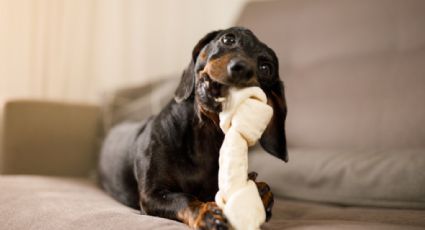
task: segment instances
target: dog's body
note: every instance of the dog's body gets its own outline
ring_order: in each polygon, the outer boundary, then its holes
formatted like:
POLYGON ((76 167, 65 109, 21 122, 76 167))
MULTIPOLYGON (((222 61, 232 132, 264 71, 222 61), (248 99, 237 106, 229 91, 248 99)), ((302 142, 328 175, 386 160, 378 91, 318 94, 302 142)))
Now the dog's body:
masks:
MULTIPOLYGON (((222 108, 217 98, 225 96, 229 85, 239 87, 258 85, 265 91, 271 105, 274 109, 274 115, 260 142, 267 151, 280 158, 286 160, 286 144, 284 132, 284 120, 287 113, 282 84, 279 79, 277 59, 273 51, 263 44, 247 29, 234 27, 224 31, 216 31, 207 35, 195 46, 190 64, 183 74, 181 82, 175 93, 175 98, 158 114, 141 123, 124 123, 114 128, 108 135, 103 145, 99 167, 101 182, 105 190, 122 203, 135 208, 140 208, 142 213, 178 220, 198 229, 227 229, 227 222, 221 211, 213 201, 218 188, 218 162, 219 152, 224 136, 218 125, 218 114, 222 108)), ((269 219, 273 202, 273 196, 266 184, 259 181, 258 185, 269 219)), ((255 180, 256 175, 251 173, 250 178, 255 180)))

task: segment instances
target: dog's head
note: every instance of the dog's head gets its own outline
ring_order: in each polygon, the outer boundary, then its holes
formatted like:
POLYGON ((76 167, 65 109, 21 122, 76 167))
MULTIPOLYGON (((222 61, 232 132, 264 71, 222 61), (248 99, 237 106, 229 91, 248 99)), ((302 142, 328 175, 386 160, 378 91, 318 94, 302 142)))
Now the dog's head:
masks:
POLYGON ((273 50, 263 43, 248 29, 239 27, 233 27, 226 30, 214 31, 202 38, 194 48, 192 54, 192 59, 189 65, 183 73, 181 81, 175 93, 175 100, 179 103, 189 98, 194 97, 197 107, 197 111, 202 115, 218 123, 218 114, 221 110, 221 104, 219 98, 225 97, 230 86, 240 87, 255 86, 261 87, 268 97, 268 104, 273 107, 274 113, 272 118, 268 126, 262 136, 260 142, 264 149, 271 154, 283 160, 287 161, 287 154, 285 132, 285 120, 287 112, 283 86, 279 76, 277 57, 273 50))

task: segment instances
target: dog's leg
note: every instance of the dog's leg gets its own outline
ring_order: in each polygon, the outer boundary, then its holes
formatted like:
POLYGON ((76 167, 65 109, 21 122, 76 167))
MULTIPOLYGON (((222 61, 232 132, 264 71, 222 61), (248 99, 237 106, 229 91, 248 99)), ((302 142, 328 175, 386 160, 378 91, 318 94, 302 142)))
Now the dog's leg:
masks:
POLYGON ((258 175, 256 172, 251 172, 248 174, 248 178, 256 183, 257 187, 258 190, 263 203, 264 207, 266 211, 266 222, 269 221, 272 215, 272 210, 274 203, 274 197, 269 186, 269 185, 264 182, 257 182, 256 179, 258 175))
POLYGON ((142 207, 147 214, 177 220, 182 222, 194 229, 207 230, 205 229, 220 230, 227 230, 228 226, 227 221, 221 209, 213 202, 202 202, 193 196, 188 194, 180 193, 158 193, 147 196, 142 194, 141 205, 142 207))

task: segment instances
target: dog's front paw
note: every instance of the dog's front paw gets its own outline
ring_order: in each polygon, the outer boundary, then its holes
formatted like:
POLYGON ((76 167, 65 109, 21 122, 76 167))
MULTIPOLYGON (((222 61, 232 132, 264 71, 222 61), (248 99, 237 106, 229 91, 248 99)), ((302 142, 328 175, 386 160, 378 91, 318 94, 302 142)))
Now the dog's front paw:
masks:
POLYGON ((266 222, 269 221, 272 215, 272 210, 274 203, 274 197, 272 192, 271 191, 269 186, 264 182, 255 182, 256 184, 261 198, 266 212, 266 222))
POLYGON ((256 181, 258 174, 255 172, 251 172, 247 175, 249 179, 254 181, 256 184, 266 212, 266 221, 269 221, 272 215, 272 210, 274 203, 274 197, 269 186, 264 182, 256 182, 256 181))
POLYGON ((195 223, 195 228, 199 230, 225 230, 229 229, 229 227, 228 222, 223 213, 221 209, 217 206, 215 202, 209 202, 202 204, 202 205, 199 210, 195 223))

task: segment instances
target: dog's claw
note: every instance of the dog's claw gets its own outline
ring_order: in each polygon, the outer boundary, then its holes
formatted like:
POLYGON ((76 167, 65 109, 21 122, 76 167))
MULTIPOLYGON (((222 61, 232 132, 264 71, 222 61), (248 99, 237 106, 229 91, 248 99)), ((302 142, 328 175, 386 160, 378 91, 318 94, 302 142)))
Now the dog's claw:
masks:
POLYGON ((253 171, 248 174, 248 179, 253 180, 255 182, 257 178, 258 174, 257 172, 253 171))

